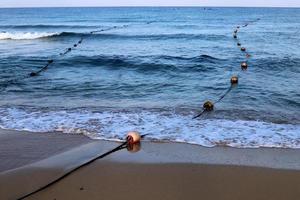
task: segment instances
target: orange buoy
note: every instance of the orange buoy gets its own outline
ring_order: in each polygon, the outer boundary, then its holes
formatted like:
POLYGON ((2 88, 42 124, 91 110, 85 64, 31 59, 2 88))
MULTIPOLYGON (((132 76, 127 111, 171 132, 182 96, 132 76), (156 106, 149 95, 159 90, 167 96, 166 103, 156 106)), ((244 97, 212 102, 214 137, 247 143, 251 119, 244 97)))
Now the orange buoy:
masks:
POLYGON ((126 139, 127 143, 128 144, 132 145, 133 144, 139 143, 141 141, 141 137, 139 133, 135 131, 132 131, 128 132, 126 139))
POLYGON ((140 151, 141 147, 141 143, 139 141, 138 143, 132 144, 127 144, 126 148, 127 148, 128 151, 132 153, 136 153, 136 152, 140 151))
POLYGON ((245 47, 241 47, 241 51, 246 51, 246 48, 245 47))
POLYGON ((242 70, 246 70, 248 66, 246 62, 242 62, 241 65, 242 70))
POLYGON ((234 85, 238 83, 238 77, 236 76, 232 76, 231 80, 231 84, 234 85))
POLYGON ((214 104, 210 101, 206 101, 203 105, 204 110, 207 111, 212 111, 214 108, 214 104))

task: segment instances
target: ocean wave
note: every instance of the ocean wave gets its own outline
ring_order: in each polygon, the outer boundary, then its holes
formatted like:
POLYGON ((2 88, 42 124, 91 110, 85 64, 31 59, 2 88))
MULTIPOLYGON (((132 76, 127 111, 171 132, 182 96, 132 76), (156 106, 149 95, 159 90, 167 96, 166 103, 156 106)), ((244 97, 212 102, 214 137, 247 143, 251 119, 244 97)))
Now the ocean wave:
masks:
POLYGON ((54 25, 48 24, 50 25, 42 24, 31 25, 27 24, 29 25, 0 25, 0 29, 45 29, 62 28, 68 28, 72 29, 77 28, 98 28, 102 26, 85 25, 62 25, 58 24, 54 25))
POLYGON ((0 122, 0 127, 6 129, 23 130, 35 132, 46 132, 59 131, 72 134, 83 134, 95 139, 101 139, 118 140, 123 139, 127 131, 134 130, 138 131, 144 134, 149 134, 148 139, 158 141, 164 141, 181 142, 201 145, 206 147, 221 146, 219 145, 241 148, 273 147, 286 148, 300 148, 300 125, 284 124, 278 124, 260 121, 231 120, 219 119, 191 120, 192 114, 177 114, 167 111, 151 111, 147 110, 137 111, 105 111, 101 112, 89 111, 85 109, 52 111, 50 110, 28 110, 20 108, 1 108, 0 113, 1 117, 0 122))
POLYGON ((57 36, 61 33, 53 32, 55 33, 45 32, 13 32, 15 33, 9 32, 0 32, 0 40, 30 40, 44 38, 56 36, 57 36))
POLYGON ((45 38, 59 38, 86 37, 90 36, 89 40, 94 38, 98 39, 124 39, 147 40, 153 40, 188 39, 222 40, 228 36, 223 35, 205 34, 159 34, 137 35, 115 34, 110 34, 104 33, 106 29, 100 29, 88 32, 4 32, 0 32, 0 40, 9 40, 7 39, 16 40, 25 40, 45 38))

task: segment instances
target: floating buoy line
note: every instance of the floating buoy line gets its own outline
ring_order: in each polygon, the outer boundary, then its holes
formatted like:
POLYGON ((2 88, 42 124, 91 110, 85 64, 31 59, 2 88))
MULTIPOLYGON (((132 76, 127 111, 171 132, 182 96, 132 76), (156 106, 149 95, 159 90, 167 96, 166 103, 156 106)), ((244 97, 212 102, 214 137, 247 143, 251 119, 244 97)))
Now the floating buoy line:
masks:
MULTIPOLYGON (((140 150, 141 146, 141 140, 149 134, 141 135, 137 131, 132 131, 127 134, 125 141, 118 146, 111 150, 103 154, 99 155, 85 163, 71 170, 65 174, 44 186, 17 199, 22 200, 39 192, 49 187, 63 179, 83 167, 86 166, 99 159, 101 159, 113 153, 121 150, 126 148, 130 152, 136 152, 140 150)), ((224 99, 232 90, 238 83, 239 81, 238 75, 233 75, 230 80, 230 85, 223 95, 219 97, 219 98, 215 103, 211 101, 207 101, 203 104, 201 112, 193 118, 193 120, 203 115, 204 113, 213 111, 216 104, 224 99)), ((246 48, 241 44, 238 38, 238 33, 241 28, 240 26, 237 26, 233 33, 233 37, 236 41, 237 46, 239 47, 241 51, 245 53, 245 60, 241 64, 241 68, 243 71, 248 69, 248 59, 252 56, 248 52, 246 48)), ((33 77, 37 76, 44 71, 46 71, 51 64, 55 63, 55 59, 50 59, 40 70, 34 71, 26 75, 22 77, 24 78, 13 79, 6 82, 7 83, 5 87, 9 84, 13 83, 21 79, 33 77)), ((64 56, 66 55, 83 43, 85 37, 81 37, 80 40, 71 47, 67 48, 64 52, 60 53, 59 56, 64 56)), ((122 26, 116 26, 110 27, 106 29, 102 29, 89 32, 90 34, 94 34, 103 32, 119 28, 125 28, 130 25, 124 25, 122 26)), ((253 21, 245 23, 242 27, 246 27, 251 24, 260 20, 259 18, 253 21)), ((155 21, 150 21, 145 24, 150 24, 155 21)))
MULTIPOLYGON (((85 39, 91 36, 91 35, 104 32, 117 29, 126 28, 130 26, 131 25, 124 25, 120 26, 114 26, 97 30, 91 31, 86 33, 92 34, 90 35, 84 36, 80 37, 80 38, 77 43, 73 44, 72 47, 70 47, 66 48, 63 52, 59 53, 58 57, 62 57, 70 53, 76 48, 77 48, 83 43, 84 39, 85 39)), ((52 59, 48 59, 50 60, 47 60, 45 65, 38 70, 36 71, 32 71, 31 73, 20 76, 21 77, 11 79, 4 82, 0 82, 0 85, 4 88, 5 88, 10 85, 16 83, 20 80, 23 80, 28 78, 35 77, 39 75, 43 72, 47 70, 49 66, 54 64, 56 60, 52 59)), ((152 22, 146 22, 149 23, 154 23, 152 22)))
MULTIPOLYGON (((220 96, 218 100, 215 103, 211 101, 207 101, 203 103, 202 110, 199 112, 200 113, 192 118, 194 119, 201 117, 204 113, 210 112, 214 110, 214 105, 222 101, 232 90, 238 83, 239 80, 238 75, 233 75, 230 80, 230 85, 229 87, 222 96, 220 96)), ((259 21, 260 19, 261 18, 256 18, 258 19, 248 22, 241 26, 237 26, 233 32, 233 38, 235 39, 236 43, 236 45, 241 49, 239 50, 245 54, 245 60, 241 62, 241 70, 243 71, 247 70, 248 66, 248 60, 251 56, 249 52, 247 51, 246 47, 242 46, 242 45, 238 37, 238 32, 240 31, 241 27, 245 28, 246 27, 249 25, 259 21)))

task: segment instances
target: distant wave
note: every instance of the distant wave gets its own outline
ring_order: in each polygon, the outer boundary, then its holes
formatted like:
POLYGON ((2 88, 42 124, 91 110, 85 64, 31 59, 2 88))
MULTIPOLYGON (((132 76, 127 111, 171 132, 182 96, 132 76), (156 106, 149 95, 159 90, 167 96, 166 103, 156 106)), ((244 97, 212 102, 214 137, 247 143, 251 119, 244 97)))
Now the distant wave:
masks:
MULTIPOLYGON (((76 36, 80 37, 85 36, 93 36, 93 38, 112 39, 126 39, 145 40, 149 39, 154 40, 158 40, 179 39, 205 39, 209 40, 212 39, 217 40, 221 40, 227 38, 227 36, 223 35, 218 35, 212 34, 206 35, 208 34, 181 34, 183 33, 177 34, 155 34, 135 35, 115 34, 108 34, 104 32, 99 32, 95 34, 87 33, 64 32, 61 33, 57 35, 53 35, 53 37, 72 37, 76 36)), ((97 31, 101 31, 101 28, 100 30, 97 31)))
POLYGON ((209 40, 211 39, 216 40, 220 40, 226 38, 226 36, 222 35, 218 35, 210 34, 212 35, 200 34, 159 34, 137 35, 132 35, 112 34, 108 34, 103 32, 103 29, 98 29, 100 30, 95 30, 94 29, 95 33, 87 32, 81 32, 83 33, 75 32, 0 32, 0 40, 28 40, 44 38, 59 38, 76 37, 93 36, 90 38, 105 39, 124 39, 147 40, 157 40, 178 39, 205 39, 209 40))
POLYGON ((30 40, 34 39, 45 38, 59 35, 60 33, 41 32, 17 32, 13 33, 9 32, 0 32, 0 40, 30 40))
POLYGON ((43 29, 61 28, 93 28, 95 29, 101 27, 101 26, 83 25, 59 25, 61 24, 54 25, 56 24, 52 25, 41 24, 37 24, 35 25, 0 25, 0 28, 3 29, 28 29, 33 28, 38 29, 36 28, 43 29))

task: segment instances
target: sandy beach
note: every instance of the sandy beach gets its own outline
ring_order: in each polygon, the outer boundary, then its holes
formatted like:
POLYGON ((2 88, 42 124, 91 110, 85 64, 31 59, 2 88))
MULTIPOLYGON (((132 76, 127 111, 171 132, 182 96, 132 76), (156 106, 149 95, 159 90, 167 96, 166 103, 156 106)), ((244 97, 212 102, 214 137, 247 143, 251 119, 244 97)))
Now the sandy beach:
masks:
MULTIPOLYGON (((57 183, 26 199, 139 199, 222 199, 297 199, 300 194, 300 167, 299 150, 267 148, 253 149, 238 149, 226 147, 205 148, 201 146, 176 143, 163 143, 143 142, 141 150, 136 153, 129 152, 125 149, 109 155, 85 167, 78 170, 57 183)), ((67 135, 60 133, 50 133, 46 134, 28 133, 1 130, 0 135, 1 139, 1 150, 0 199, 16 199, 40 188, 83 163, 116 147, 119 143, 103 141, 95 141, 79 135, 67 135), (16 144, 23 145, 27 148, 15 147, 16 144), (64 138, 64 142, 57 141, 64 138)))

